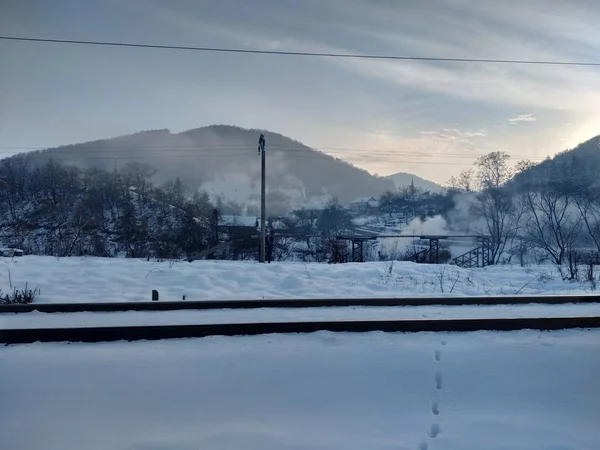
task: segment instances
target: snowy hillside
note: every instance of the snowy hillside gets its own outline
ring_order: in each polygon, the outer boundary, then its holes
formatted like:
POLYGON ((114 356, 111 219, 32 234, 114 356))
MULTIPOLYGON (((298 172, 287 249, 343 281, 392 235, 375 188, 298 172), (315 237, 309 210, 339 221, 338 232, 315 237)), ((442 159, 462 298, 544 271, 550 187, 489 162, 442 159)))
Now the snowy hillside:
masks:
POLYGON ((225 202, 229 201, 249 205, 256 204, 255 196, 260 194, 260 159, 256 154, 256 146, 261 132, 266 136, 268 163, 267 186, 271 195, 270 206, 271 210, 283 211, 327 194, 338 197, 345 203, 359 196, 372 195, 379 196, 385 191, 393 189, 393 182, 383 177, 375 176, 338 158, 307 146, 298 141, 274 132, 223 125, 214 125, 172 134, 168 129, 146 131, 107 139, 57 147, 27 154, 27 161, 33 165, 43 164, 52 158, 65 164, 81 167, 92 167, 111 171, 116 161, 121 171, 133 162, 151 166, 153 170, 152 182, 159 185, 179 178, 190 189, 210 192, 214 196, 221 196, 225 202))

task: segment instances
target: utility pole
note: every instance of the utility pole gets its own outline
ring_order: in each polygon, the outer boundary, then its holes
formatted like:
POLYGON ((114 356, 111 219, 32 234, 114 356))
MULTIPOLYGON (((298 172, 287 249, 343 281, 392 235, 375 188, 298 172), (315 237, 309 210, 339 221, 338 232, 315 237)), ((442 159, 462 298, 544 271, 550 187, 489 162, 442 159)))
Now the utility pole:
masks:
POLYGON ((266 245, 266 178, 265 174, 266 168, 265 139, 264 135, 262 133, 259 139, 258 148, 258 152, 261 156, 261 211, 260 234, 260 244, 259 263, 265 263, 266 245))

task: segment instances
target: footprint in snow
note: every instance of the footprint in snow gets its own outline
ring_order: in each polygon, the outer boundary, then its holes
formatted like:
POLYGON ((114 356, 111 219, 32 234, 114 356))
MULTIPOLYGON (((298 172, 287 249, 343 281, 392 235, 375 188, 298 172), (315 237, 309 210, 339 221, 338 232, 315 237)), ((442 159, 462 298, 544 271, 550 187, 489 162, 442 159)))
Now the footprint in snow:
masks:
POLYGON ((441 430, 440 426, 436 423, 434 423, 431 427, 431 429, 429 433, 429 436, 433 439, 434 439, 440 434, 441 430))
POLYGON ((436 388, 437 390, 441 390, 442 388, 442 375, 440 371, 436 371, 435 378, 436 384, 436 388))

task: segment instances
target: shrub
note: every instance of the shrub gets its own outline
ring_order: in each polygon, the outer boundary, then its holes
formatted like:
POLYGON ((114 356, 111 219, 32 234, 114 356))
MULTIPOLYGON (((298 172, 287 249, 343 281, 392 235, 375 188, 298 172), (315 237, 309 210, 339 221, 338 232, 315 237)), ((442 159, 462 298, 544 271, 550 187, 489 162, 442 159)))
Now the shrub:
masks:
POLYGON ((4 294, 0 289, 0 304, 6 305, 19 304, 29 304, 33 302, 35 298, 40 292, 39 288, 31 289, 28 288, 27 283, 24 289, 20 289, 14 288, 12 293, 4 294))

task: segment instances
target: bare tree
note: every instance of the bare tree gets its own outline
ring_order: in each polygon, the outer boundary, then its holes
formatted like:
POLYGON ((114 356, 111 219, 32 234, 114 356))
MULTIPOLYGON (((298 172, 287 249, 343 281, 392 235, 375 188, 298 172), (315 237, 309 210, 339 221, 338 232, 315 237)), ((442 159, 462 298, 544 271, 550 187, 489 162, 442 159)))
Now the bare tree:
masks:
POLYGON ((460 192, 467 193, 475 191, 475 169, 465 169, 457 176, 452 176, 448 182, 449 187, 454 190, 460 192))
POLYGON ((327 207, 321 211, 320 216, 317 221, 317 227, 320 232, 326 235, 336 235, 351 232, 354 228, 351 217, 347 210, 343 207, 337 199, 332 199, 327 205, 327 207))
POLYGON ((476 176, 480 189, 495 188, 501 187, 513 177, 514 171, 508 164, 510 157, 506 152, 492 152, 477 159, 475 163, 476 169, 476 176))
POLYGON ((581 215, 581 219, 583 223, 583 228, 586 234, 596 247, 597 250, 600 254, 600 194, 599 190, 590 188, 579 192, 574 197, 574 201, 581 215))
POLYGON ((477 201, 473 208, 475 214, 483 219, 486 233, 491 237, 490 248, 491 262, 498 263, 506 247, 507 243, 515 238, 519 227, 521 216, 520 209, 515 207, 513 191, 505 185, 513 176, 513 170, 508 166, 509 155, 504 152, 493 152, 479 158, 475 163, 476 169, 476 176, 480 189, 476 196, 477 201))
POLYGON ((560 270, 570 250, 572 250, 582 228, 582 214, 577 210, 573 196, 569 195, 554 187, 549 182, 535 190, 529 190, 521 195, 527 209, 528 219, 525 231, 527 238, 537 247, 543 250, 560 270))

